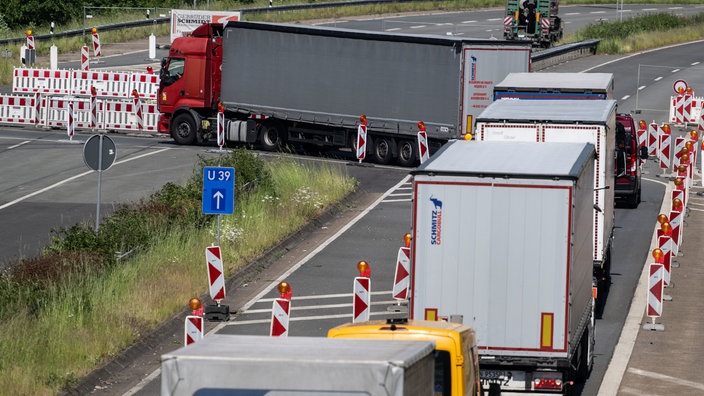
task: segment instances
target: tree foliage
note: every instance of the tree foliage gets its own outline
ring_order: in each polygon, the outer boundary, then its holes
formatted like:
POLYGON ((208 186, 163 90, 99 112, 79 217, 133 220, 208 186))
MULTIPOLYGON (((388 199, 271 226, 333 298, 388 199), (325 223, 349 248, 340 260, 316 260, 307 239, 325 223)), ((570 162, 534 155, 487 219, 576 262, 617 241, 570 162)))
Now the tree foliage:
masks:
MULTIPOLYGON (((84 15, 84 7, 113 7, 117 9, 113 12, 118 13, 120 7, 150 8, 182 8, 188 5, 192 6, 192 1, 176 0, 96 0, 91 1, 77 0, 1 0, 0 5, 0 13, 5 24, 11 29, 24 29, 35 28, 39 26, 46 26, 53 22, 57 24, 65 24, 72 20, 81 20, 84 15)), ((106 9, 106 14, 111 11, 106 9)))

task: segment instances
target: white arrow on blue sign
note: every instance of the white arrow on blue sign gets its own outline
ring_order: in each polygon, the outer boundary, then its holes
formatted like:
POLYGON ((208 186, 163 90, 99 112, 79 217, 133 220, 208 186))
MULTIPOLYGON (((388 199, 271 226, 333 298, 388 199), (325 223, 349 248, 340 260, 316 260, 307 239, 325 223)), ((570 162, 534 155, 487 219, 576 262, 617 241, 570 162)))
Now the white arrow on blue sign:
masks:
POLYGON ((235 169, 231 167, 204 167, 203 172, 203 183, 202 210, 204 214, 234 214, 234 201, 235 169))

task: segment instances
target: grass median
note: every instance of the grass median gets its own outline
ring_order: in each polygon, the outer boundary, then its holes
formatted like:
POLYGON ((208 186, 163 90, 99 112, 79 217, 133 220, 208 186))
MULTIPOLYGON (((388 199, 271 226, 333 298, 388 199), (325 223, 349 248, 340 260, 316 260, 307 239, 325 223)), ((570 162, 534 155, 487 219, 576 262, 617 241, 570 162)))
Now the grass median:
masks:
POLYGON ((185 308, 189 299, 207 293, 207 279, 203 257, 205 247, 217 241, 215 216, 201 215, 202 166, 233 166, 236 170, 236 206, 234 215, 221 217, 221 243, 226 274, 230 275, 320 214, 355 189, 356 183, 341 167, 323 164, 307 165, 283 157, 266 163, 249 150, 235 150, 232 154, 218 160, 202 158, 191 179, 183 186, 169 184, 148 199, 124 207, 101 223, 100 231, 96 234, 91 223, 54 231, 54 240, 41 256, 20 264, 0 278, 0 328, 0 356, 7 357, 0 360, 0 388, 15 394, 49 395, 65 389, 185 308), (116 252, 136 251, 126 259, 118 259, 116 252))

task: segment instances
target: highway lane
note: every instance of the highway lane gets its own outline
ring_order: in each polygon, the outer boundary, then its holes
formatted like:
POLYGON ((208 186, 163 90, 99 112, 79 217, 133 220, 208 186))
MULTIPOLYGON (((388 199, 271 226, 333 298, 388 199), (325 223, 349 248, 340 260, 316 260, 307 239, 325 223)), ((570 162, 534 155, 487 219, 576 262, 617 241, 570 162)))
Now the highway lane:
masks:
MULTIPOLYGON (((495 8, 491 9, 456 12, 438 12, 428 15, 411 15, 403 14, 396 16, 373 16, 354 18, 349 18, 320 22, 321 25, 328 25, 359 30, 383 31, 412 34, 428 34, 451 35, 474 38, 503 38, 503 26, 504 8, 495 8)), ((609 5, 560 5, 560 15, 564 23, 564 34, 574 33, 590 24, 604 22, 614 22, 630 18, 636 15, 659 13, 672 13, 678 15, 693 15, 704 11, 704 5, 689 5, 685 6, 657 4, 641 5, 625 4, 622 10, 618 10, 614 4, 609 5)))
MULTIPOLYGON (((327 329, 341 323, 351 320, 352 302, 352 279, 356 274, 354 264, 361 258, 372 263, 372 290, 378 305, 373 305, 372 317, 382 317, 387 307, 393 304, 390 293, 396 251, 400 243, 400 235, 409 228, 410 203, 406 184, 401 183, 391 190, 388 197, 370 210, 368 214, 306 262, 300 262, 296 271, 285 273, 271 282, 269 288, 245 304, 241 311, 231 322, 218 328, 218 332, 238 334, 268 334, 271 302, 277 295, 275 285, 282 280, 290 282, 294 289, 293 308, 290 329, 290 335, 324 335, 327 329)), ((600 309, 596 329, 595 365, 588 381, 577 393, 583 395, 596 395, 619 337, 643 264, 647 259, 653 224, 660 208, 665 181, 657 177, 661 172, 655 161, 650 160, 646 162, 643 186, 643 201, 637 210, 617 208, 616 219, 613 276, 605 306, 600 309)), ((607 56, 608 63, 598 65, 597 58, 564 64, 550 71, 578 71, 611 72, 615 74, 620 111, 635 110, 636 93, 640 92, 638 106, 654 110, 644 111, 634 116, 663 122, 667 119, 666 110, 674 79, 692 77, 692 84, 696 84, 698 54, 702 53, 702 42, 693 44, 640 54, 615 61, 607 56), (656 65, 669 72, 641 86, 637 71, 641 64, 656 65)), ((149 394, 158 389, 158 380, 138 390, 137 394, 149 394)), ((152 379, 158 379, 158 372, 154 372, 152 379)))

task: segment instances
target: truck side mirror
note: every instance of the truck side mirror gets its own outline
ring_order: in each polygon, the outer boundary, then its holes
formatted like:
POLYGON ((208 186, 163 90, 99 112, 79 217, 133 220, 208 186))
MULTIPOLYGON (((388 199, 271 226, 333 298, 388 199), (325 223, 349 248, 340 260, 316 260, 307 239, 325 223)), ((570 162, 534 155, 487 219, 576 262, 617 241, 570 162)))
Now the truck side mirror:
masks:
POLYGON ((649 158, 648 149, 646 146, 641 146, 640 149, 640 158, 644 160, 646 160, 649 158))

